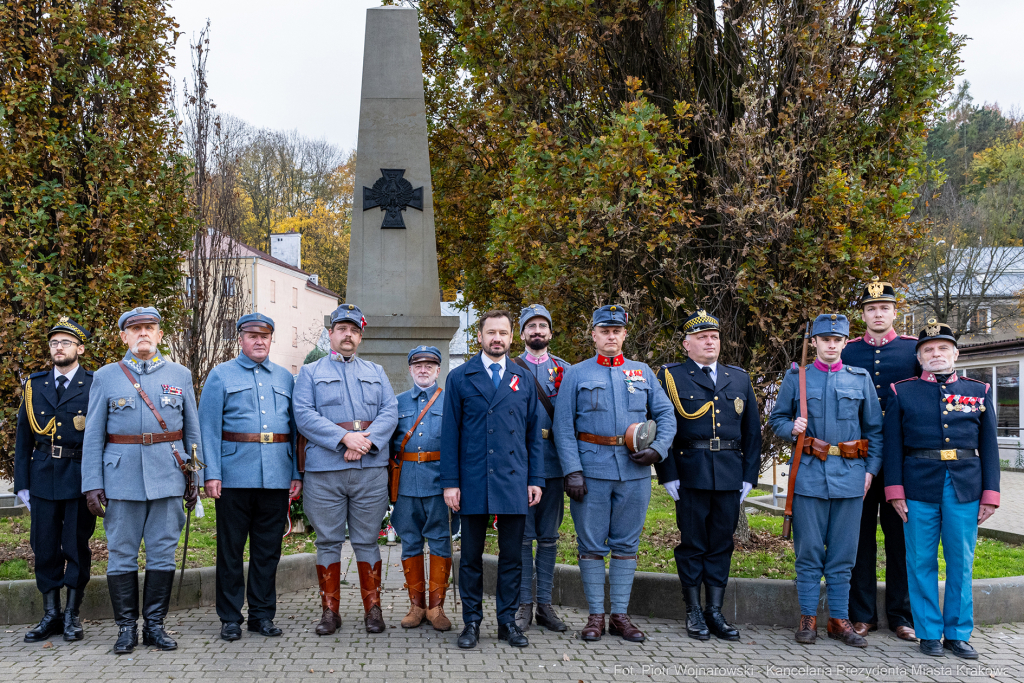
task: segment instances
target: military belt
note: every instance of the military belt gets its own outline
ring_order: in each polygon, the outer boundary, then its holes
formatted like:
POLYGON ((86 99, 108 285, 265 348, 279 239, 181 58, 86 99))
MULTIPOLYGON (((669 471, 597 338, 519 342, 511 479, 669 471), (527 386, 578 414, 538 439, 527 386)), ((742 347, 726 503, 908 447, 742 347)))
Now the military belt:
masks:
POLYGON ((977 449, 907 449, 906 452, 907 457, 926 459, 949 461, 961 459, 965 458, 978 457, 977 449))
POLYGON ((107 442, 117 444, 134 444, 151 445, 157 443, 178 441, 183 439, 183 432, 179 430, 160 433, 146 433, 139 435, 129 435, 107 434, 107 442))
POLYGON ((356 421, 349 422, 335 423, 348 431, 353 431, 357 432, 366 431, 372 423, 372 420, 354 420, 356 421))
POLYGON ((687 441, 683 442, 682 447, 684 450, 689 449, 698 449, 709 450, 713 452, 727 450, 732 451, 741 449, 741 443, 737 440, 728 440, 715 438, 715 439, 696 441, 687 441))
POLYGON ((824 462, 830 456, 836 456, 848 459, 866 458, 868 453, 868 439, 862 439, 853 441, 841 442, 837 445, 833 445, 826 441, 812 437, 806 437, 803 446, 803 453, 812 455, 824 462))
POLYGON ((625 444, 625 436, 603 436, 580 432, 576 435, 578 440, 597 445, 606 445, 613 446, 625 444))
POLYGON ((432 462, 440 460, 440 451, 433 451, 431 452, 401 452, 398 459, 404 462, 432 462))
POLYGON ((239 433, 224 431, 222 433, 222 441, 232 442, 253 443, 287 443, 291 441, 291 435, 265 432, 257 433, 239 433))
POLYGON ((56 459, 62 459, 81 460, 83 452, 81 448, 74 449, 56 445, 51 446, 48 444, 41 444, 37 442, 35 445, 35 451, 56 459))

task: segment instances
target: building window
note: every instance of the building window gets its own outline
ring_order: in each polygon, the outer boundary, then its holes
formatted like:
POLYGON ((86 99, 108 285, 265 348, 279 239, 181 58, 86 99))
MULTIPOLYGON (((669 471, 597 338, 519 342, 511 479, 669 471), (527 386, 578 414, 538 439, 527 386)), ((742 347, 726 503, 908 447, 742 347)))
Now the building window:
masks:
POLYGON ((236 276, 225 276, 223 279, 223 295, 226 297, 234 297, 236 294, 236 276))
POLYGON ((986 334, 991 332, 991 308, 978 308, 971 316, 967 328, 968 331, 978 334, 986 334))
POLYGON ((226 341, 233 340, 237 337, 236 326, 235 321, 228 319, 223 319, 221 323, 222 331, 222 339, 226 341))
POLYGON ((275 304, 276 300, 276 283, 274 280, 270 280, 270 302, 275 304))
POLYGON ((1019 363, 1008 364, 967 369, 964 373, 966 377, 991 385, 993 389, 992 394, 995 400, 995 405, 997 425, 997 436, 1017 438, 1020 434, 1020 414, 1019 410, 1020 390, 1020 367, 1019 363))
POLYGON ((913 336, 918 334, 915 322, 915 312, 912 311, 903 315, 903 322, 904 334, 913 336))
POLYGON ((298 308, 298 290, 297 288, 293 288, 292 307, 294 308, 298 308))
POLYGON ((297 327, 292 327, 292 347, 298 347, 298 332, 297 327))

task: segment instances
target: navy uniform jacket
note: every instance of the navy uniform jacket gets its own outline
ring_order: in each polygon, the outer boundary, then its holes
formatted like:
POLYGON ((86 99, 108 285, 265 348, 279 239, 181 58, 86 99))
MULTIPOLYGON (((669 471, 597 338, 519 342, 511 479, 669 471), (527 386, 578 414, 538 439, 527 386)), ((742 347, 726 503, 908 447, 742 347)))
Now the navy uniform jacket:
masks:
POLYGON ((30 496, 50 500, 71 500, 81 497, 81 452, 84 433, 84 420, 79 418, 80 430, 74 425, 74 417, 88 415, 89 394, 93 380, 93 373, 79 366, 58 404, 53 370, 31 374, 26 385, 26 397, 30 386, 32 391, 32 409, 35 420, 39 427, 45 429, 51 419, 55 419, 52 444, 77 453, 72 456, 65 452, 60 459, 51 457, 51 437, 34 434, 27 414, 28 406, 24 399, 18 415, 15 449, 14 491, 29 489, 30 496))
POLYGON ((845 364, 868 370, 884 413, 886 409, 886 398, 892 383, 921 375, 921 368, 916 357, 916 337, 896 334, 892 329, 877 346, 869 336, 860 337, 850 340, 842 352, 841 359, 845 364))
POLYGON ((941 503, 945 474, 949 474, 959 502, 979 501, 984 504, 999 505, 999 487, 1000 477, 995 408, 990 385, 954 374, 943 384, 938 383, 933 374, 925 372, 920 378, 911 378, 891 385, 885 419, 885 492, 887 500, 907 499, 931 503, 941 503), (980 456, 946 461, 903 456, 905 448, 934 449, 977 449, 980 456), (966 406, 966 410, 954 410, 958 406, 966 406))
POLYGON ((740 368, 719 363, 717 369, 717 380, 714 384, 693 360, 668 364, 658 370, 658 378, 676 407, 676 433, 667 459, 655 465, 660 484, 679 479, 682 488, 738 491, 744 482, 756 483, 759 475, 762 440, 759 410, 749 376, 740 368), (713 437, 740 442, 740 449, 725 449, 715 452, 706 449, 686 448, 687 441, 709 441, 713 437), (688 413, 698 412, 708 401, 714 405, 701 418, 685 419, 680 412, 680 407, 688 413), (664 377, 671 372, 677 396, 673 396, 664 377))
MULTIPOLYGON (((548 359, 540 364, 535 364, 526 359, 526 353, 519 357, 523 359, 554 407, 557 403, 558 389, 555 384, 555 373, 558 368, 562 368, 562 373, 572 365, 558 357, 548 354, 548 359)), ((546 479, 561 478, 563 474, 553 434, 552 420, 543 404, 538 399, 538 416, 542 430, 548 430, 548 438, 544 440, 544 466, 546 479)))
POLYGON ((525 514, 529 508, 527 486, 545 486, 541 425, 537 419, 537 394, 534 379, 508 357, 499 387, 495 389, 489 372, 484 366, 480 353, 450 372, 445 383, 441 446, 440 481, 442 488, 461 488, 460 514, 525 514))
MULTIPOLYGON (((399 486, 399 495, 421 498, 444 494, 440 484, 440 460, 429 462, 404 461, 402 465, 399 486)), ((394 457, 398 457, 406 434, 437 389, 436 383, 425 389, 415 386, 410 390, 398 395, 398 423, 391 441, 391 451, 394 457)), ((405 451, 410 453, 440 451, 444 396, 443 392, 433 403, 406 444, 405 451)))

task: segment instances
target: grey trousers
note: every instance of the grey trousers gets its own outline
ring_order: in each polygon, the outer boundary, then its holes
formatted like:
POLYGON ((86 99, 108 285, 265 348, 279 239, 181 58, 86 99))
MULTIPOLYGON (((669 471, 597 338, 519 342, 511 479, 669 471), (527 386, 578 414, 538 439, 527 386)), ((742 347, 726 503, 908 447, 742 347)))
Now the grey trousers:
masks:
POLYGON ((146 554, 146 569, 156 571, 173 571, 175 567, 175 553, 186 519, 181 495, 153 500, 143 501, 109 500, 103 522, 109 555, 107 574, 122 574, 139 570, 138 559, 141 543, 145 540, 146 554))
POLYGON ((366 562, 372 565, 381 560, 378 541, 382 521, 388 508, 387 470, 384 466, 362 469, 350 469, 322 472, 306 472, 303 481, 303 508, 316 532, 317 564, 325 567, 340 561, 340 553, 345 540, 345 526, 347 521, 350 540, 357 562, 366 562))

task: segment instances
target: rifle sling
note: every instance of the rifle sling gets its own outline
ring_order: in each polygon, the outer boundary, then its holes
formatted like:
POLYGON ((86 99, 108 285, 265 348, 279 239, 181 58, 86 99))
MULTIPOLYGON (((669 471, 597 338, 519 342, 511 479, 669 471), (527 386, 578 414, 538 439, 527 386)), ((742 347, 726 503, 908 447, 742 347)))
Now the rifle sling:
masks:
POLYGON ((526 361, 519 357, 515 357, 512 361, 527 371, 534 380, 538 391, 538 397, 552 421, 554 417, 554 407, 544 389, 540 384, 537 378, 530 369, 526 361))

